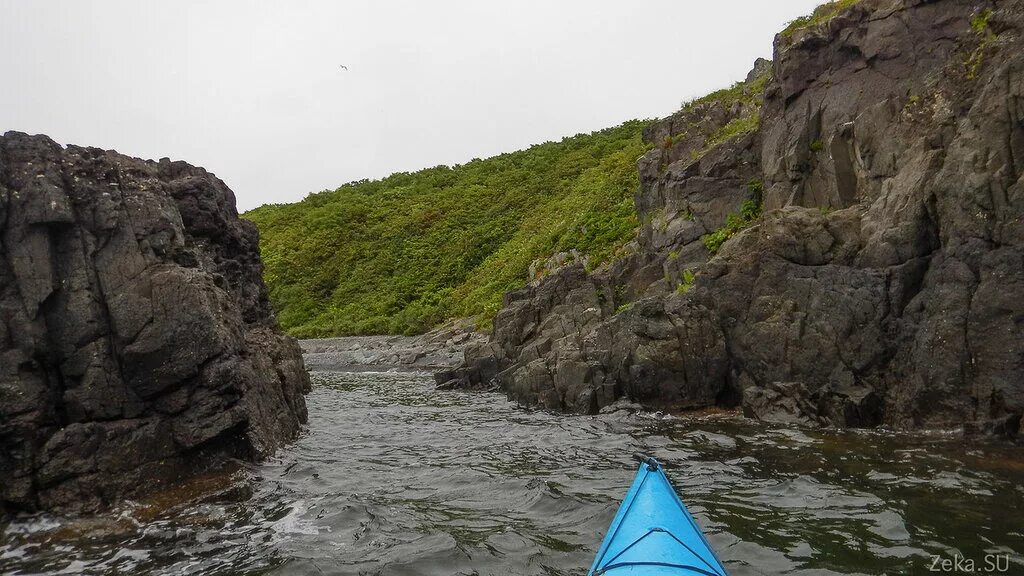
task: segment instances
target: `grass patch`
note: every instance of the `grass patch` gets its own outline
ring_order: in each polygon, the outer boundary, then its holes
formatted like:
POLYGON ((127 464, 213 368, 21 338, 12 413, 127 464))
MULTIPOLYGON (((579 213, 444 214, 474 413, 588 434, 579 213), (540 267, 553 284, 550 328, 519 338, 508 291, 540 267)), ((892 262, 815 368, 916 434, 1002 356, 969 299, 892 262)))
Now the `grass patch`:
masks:
POLYGON ((702 240, 706 248, 711 254, 715 254, 728 239, 749 226, 760 217, 762 210, 763 183, 756 179, 747 184, 751 194, 750 198, 742 204, 739 211, 728 215, 725 226, 713 232, 703 236, 702 240))
POLYGON ((837 0, 820 5, 810 14, 796 19, 789 23, 785 29, 780 33, 782 37, 789 39, 798 30, 823 24, 829 21, 842 12, 851 7, 859 2, 859 0, 837 0))
POLYGON ((709 150, 712 148, 739 136, 753 132, 758 128, 760 121, 760 113, 758 109, 751 112, 751 113, 735 118, 711 135, 705 143, 705 150, 709 150))
POLYGON ((755 104, 759 105, 766 86, 772 75, 770 69, 749 82, 740 81, 727 88, 721 89, 701 97, 686 101, 681 104, 682 111, 687 111, 712 102, 719 102, 729 108, 737 102, 746 105, 755 104))
POLYGON ((699 105, 714 102, 720 102, 725 108, 730 108, 739 103, 744 111, 742 115, 733 119, 706 137, 703 148, 691 151, 691 160, 696 161, 713 148, 740 136, 750 133, 758 129, 760 122, 760 110, 766 85, 772 75, 770 68, 749 82, 738 82, 729 88, 717 91, 706 96, 684 103, 683 110, 690 110, 699 105))

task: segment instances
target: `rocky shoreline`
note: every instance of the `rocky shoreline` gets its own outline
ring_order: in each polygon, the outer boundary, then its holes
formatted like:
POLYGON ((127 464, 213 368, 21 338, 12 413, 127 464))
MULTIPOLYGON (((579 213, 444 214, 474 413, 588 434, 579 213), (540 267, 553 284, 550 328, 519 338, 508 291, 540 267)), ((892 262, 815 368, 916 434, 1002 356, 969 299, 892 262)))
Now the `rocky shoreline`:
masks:
POLYGON ((409 370, 424 371, 439 371, 452 368, 464 362, 464 352, 467 347, 480 345, 486 342, 488 335, 475 331, 471 322, 458 322, 416 336, 386 335, 354 336, 299 340, 306 368, 311 371, 409 370))

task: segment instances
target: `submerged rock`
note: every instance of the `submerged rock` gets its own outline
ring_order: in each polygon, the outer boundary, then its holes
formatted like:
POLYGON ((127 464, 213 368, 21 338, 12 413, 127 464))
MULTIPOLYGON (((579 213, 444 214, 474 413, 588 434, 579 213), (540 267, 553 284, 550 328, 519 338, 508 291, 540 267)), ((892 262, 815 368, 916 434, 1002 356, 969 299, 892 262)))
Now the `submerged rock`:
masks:
POLYGON ((592 274, 571 265, 507 297, 489 344, 467 353, 467 362, 453 372, 463 388, 495 382, 515 399, 556 409, 593 413, 621 398, 674 408, 740 404, 751 417, 838 426, 951 427, 1016 434, 1024 407, 1024 77, 1024 1, 1000 2, 985 10, 968 1, 862 0, 825 22, 777 37, 770 80, 761 61, 743 85, 688 105, 644 131, 654 149, 639 160, 640 184, 635 203, 642 222, 634 254, 592 274))
POLYGON ((255 226, 238 218, 233 193, 212 174, 182 162, 141 160, 94 148, 62 147, 46 137, 9 132, 0 137, 0 509, 95 509, 198 473, 228 457, 259 458, 294 436, 307 417, 303 396, 309 385, 297 343, 279 332, 263 286, 255 226))

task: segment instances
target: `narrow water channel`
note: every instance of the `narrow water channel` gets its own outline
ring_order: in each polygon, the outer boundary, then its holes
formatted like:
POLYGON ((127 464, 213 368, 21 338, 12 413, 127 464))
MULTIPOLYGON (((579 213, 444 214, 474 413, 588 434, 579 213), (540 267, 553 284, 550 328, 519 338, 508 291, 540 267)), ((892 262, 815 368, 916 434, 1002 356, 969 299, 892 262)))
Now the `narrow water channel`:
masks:
POLYGON ((1024 466, 1019 450, 999 444, 966 445, 953 437, 869 432, 812 431, 755 423, 730 414, 680 418, 623 412, 593 417, 574 417, 522 410, 499 395, 435 391, 428 373, 315 373, 308 432, 269 462, 233 472, 216 496, 185 506, 129 506, 98 519, 78 520, 45 516, 19 519, 0 534, 0 572, 7 574, 307 574, 370 575, 583 575, 633 475, 632 452, 651 452, 666 463, 671 478, 732 574, 922 574, 936 560, 960 556, 984 567, 984 558, 1011 562, 1008 573, 1024 573, 1024 466))

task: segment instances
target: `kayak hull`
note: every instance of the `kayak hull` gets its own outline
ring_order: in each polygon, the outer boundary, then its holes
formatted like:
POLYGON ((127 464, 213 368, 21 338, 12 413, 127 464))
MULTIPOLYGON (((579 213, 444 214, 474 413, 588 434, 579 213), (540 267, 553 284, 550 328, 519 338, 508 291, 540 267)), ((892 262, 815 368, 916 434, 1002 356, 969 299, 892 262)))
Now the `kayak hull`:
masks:
POLYGON ((689 512, 670 483, 661 465, 652 459, 646 459, 641 465, 613 520, 587 576, 625 576, 629 575, 660 576, 727 576, 726 571, 689 512))

